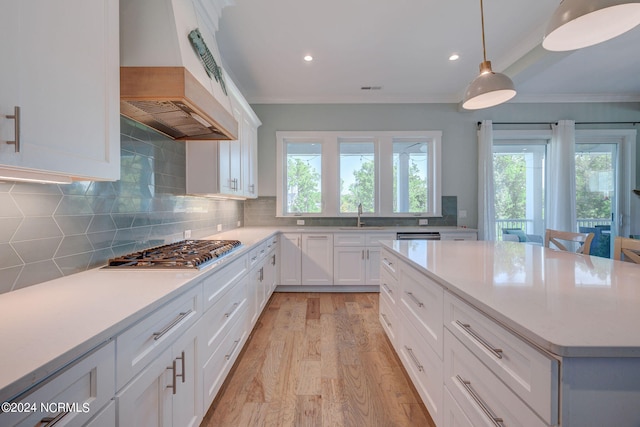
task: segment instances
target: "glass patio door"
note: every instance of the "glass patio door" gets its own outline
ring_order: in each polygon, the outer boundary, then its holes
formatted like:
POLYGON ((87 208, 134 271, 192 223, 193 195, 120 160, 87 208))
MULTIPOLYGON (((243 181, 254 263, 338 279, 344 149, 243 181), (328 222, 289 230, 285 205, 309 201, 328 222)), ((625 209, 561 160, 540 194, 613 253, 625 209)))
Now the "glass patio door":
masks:
POLYGON ((593 232, 595 236, 591 247, 591 255, 610 257, 613 241, 618 229, 618 209, 617 160, 618 144, 614 143, 576 143, 575 150, 576 209, 578 232, 593 232))

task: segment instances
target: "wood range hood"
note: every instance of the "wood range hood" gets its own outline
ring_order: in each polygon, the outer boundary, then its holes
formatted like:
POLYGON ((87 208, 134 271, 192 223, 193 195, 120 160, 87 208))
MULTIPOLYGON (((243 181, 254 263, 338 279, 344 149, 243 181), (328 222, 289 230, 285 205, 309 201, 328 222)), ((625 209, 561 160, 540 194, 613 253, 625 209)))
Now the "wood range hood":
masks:
POLYGON ((238 122, 224 107, 185 67, 175 66, 157 66, 155 67, 120 67, 120 90, 121 94, 120 107, 121 114, 135 121, 150 127, 175 140, 235 140, 238 136, 238 122))

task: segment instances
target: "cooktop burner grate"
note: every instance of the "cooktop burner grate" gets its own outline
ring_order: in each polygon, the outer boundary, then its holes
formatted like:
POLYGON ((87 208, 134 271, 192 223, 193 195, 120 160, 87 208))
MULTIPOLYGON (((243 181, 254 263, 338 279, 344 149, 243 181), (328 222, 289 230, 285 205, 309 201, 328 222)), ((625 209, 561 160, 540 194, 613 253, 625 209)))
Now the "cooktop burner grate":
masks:
POLYGON ((201 268, 206 264, 216 260, 231 252, 240 246, 242 242, 235 240, 184 240, 178 242, 151 248, 125 255, 110 259, 106 267, 135 268, 174 268, 178 269, 201 268))

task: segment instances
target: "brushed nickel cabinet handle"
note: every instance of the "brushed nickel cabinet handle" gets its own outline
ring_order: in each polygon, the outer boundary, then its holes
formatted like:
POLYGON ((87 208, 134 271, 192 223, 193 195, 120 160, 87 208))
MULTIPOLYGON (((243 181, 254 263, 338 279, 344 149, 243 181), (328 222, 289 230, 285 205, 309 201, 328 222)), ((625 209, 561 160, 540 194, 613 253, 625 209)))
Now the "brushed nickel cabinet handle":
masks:
POLYGON ((477 341, 483 346, 498 359, 502 359, 502 355, 503 351, 502 349, 493 347, 490 343, 471 328, 470 324, 463 323, 456 319, 456 324, 462 328, 477 341))
POLYGON ((471 382, 463 379, 460 375, 456 375, 456 378, 461 384, 476 403, 490 420, 495 427, 504 427, 504 420, 501 418, 496 416, 493 412, 484 401, 471 386, 471 382))
POLYGON ((383 283, 383 287, 389 294, 393 294, 393 292, 391 288, 385 283, 383 283))
POLYGON ((46 417, 42 418, 38 424, 37 423, 36 427, 52 427, 54 426, 64 418, 69 412, 65 412, 61 412, 54 417, 46 417))
POLYGON ((177 317, 164 327, 161 331, 152 333, 154 340, 158 340, 168 332, 185 318, 193 312, 193 311, 194 310, 190 309, 189 310, 185 312, 181 312, 177 317))
POLYGON ((225 355, 225 359, 228 360, 229 360, 236 350, 237 347, 239 343, 239 340, 235 340, 237 341, 234 341, 233 346, 228 354, 225 355))
POLYGON ((239 305, 239 303, 237 302, 235 303, 234 303, 230 311, 224 314, 225 318, 229 318, 235 311, 239 305))
POLYGON ((167 385, 166 388, 168 388, 172 389, 172 394, 176 395, 176 377, 177 379, 176 370, 176 361, 175 358, 172 362, 172 366, 167 367, 166 369, 168 370, 172 370, 172 383, 171 385, 167 385))
POLYGON ((388 327, 392 327, 392 325, 388 320, 387 316, 383 313, 381 313, 381 315, 383 318, 388 327))
POLYGON ((181 374, 176 375, 176 377, 181 377, 182 381, 182 383, 185 383, 186 379, 185 378, 185 353, 186 352, 182 351, 180 356, 175 359, 181 359, 181 374))
POLYGON ((414 354, 412 349, 405 345, 406 346, 404 346, 412 360, 415 365, 420 372, 424 371, 424 369, 414 354))
POLYGON ((420 301, 410 292, 406 292, 406 293, 416 305, 421 308, 424 307, 424 304, 420 301))
MULTIPOLYGON (((20 106, 14 106, 14 115, 6 115, 5 118, 14 120, 14 126, 15 136, 13 141, 6 141, 6 144, 13 144, 16 153, 20 152, 20 106)), ((53 425, 52 423, 48 425, 53 425)))

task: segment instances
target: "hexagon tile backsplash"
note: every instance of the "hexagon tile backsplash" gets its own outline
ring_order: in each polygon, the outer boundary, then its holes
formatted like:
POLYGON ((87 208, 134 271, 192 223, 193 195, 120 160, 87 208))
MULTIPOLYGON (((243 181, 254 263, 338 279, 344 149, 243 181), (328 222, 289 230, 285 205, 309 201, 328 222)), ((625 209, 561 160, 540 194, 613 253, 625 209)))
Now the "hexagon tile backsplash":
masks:
POLYGON ((121 180, 114 182, 77 182, 67 185, 0 182, 0 293, 6 292, 103 265, 109 258, 147 247, 181 240, 184 229, 191 229, 193 238, 215 234, 217 224, 222 224, 224 230, 235 228, 244 215, 244 201, 217 200, 185 196, 185 144, 171 140, 143 126, 123 118, 121 122, 121 180))

